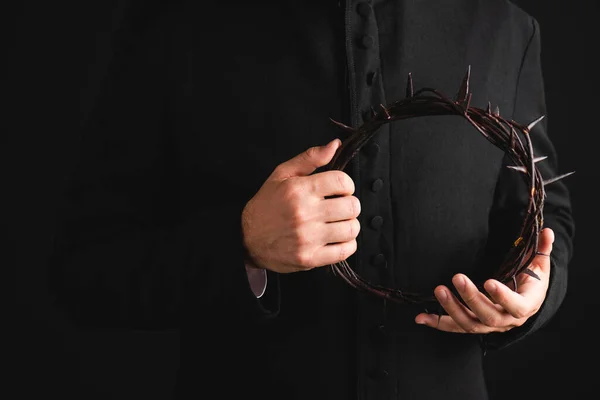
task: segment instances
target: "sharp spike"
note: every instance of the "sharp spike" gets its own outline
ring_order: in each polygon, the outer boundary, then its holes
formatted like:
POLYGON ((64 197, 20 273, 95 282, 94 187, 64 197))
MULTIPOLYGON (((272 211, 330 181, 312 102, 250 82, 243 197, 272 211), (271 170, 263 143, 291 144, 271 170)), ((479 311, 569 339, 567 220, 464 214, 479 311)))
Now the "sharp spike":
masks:
POLYGON ((532 160, 534 161, 532 162, 537 163, 544 160, 548 158, 548 156, 539 156, 541 157, 537 157, 532 160))
POLYGON ((371 119, 373 119, 376 115, 377 114, 375 110, 372 106, 370 106, 371 114, 371 119))
POLYGON ((562 179, 570 175, 574 174, 574 172, 575 171, 560 175, 556 177, 548 179, 549 180, 544 180, 543 183, 544 186, 548 185, 562 179))
POLYGON ((527 171, 526 167, 522 166, 518 166, 508 165, 507 168, 521 172, 526 173, 527 173, 527 171))
POLYGON ((491 114, 492 113, 491 110, 491 102, 488 101, 486 112, 487 114, 491 114))
POLYGON ((524 273, 538 280, 542 280, 541 279, 535 272, 528 268, 527 268, 523 270, 523 274, 524 273))
POLYGON ((532 128, 538 123, 542 120, 543 120, 545 116, 543 114, 542 116, 530 123, 527 127, 527 131, 531 131, 532 128))
POLYGON ((467 96, 467 98, 465 102, 465 109, 469 109, 472 97, 472 93, 469 93, 467 96))
POLYGON ((494 115, 499 116, 500 116, 500 113, 499 106, 496 106, 494 110, 494 115))
POLYGON ((471 66, 469 65, 466 72, 464 77, 463 78, 462 82, 457 95, 456 101, 461 103, 465 101, 466 100, 469 93, 469 83, 471 66))
POLYGON ((414 94, 414 88, 413 84, 412 75, 413 74, 409 73, 408 74, 406 89, 406 98, 412 98, 414 94))
POLYGON ((380 106, 386 115, 386 117, 388 120, 391 119, 391 114, 390 116, 389 112, 386 107, 382 104, 380 104, 380 106))
POLYGON ((352 133, 356 132, 354 131, 356 130, 351 127, 346 125, 331 118, 329 118, 332 122, 341 128, 345 131, 352 133))

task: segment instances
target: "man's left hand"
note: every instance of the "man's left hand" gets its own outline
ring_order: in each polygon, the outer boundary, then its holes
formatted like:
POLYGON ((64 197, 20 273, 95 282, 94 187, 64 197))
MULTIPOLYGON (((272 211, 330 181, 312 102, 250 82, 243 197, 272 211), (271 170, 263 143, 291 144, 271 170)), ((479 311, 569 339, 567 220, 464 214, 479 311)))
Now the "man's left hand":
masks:
POLYGON ((517 275, 517 286, 516 290, 494 279, 487 280, 483 285, 488 294, 482 293, 470 279, 463 274, 457 274, 453 277, 452 282, 464 303, 460 301, 446 286, 442 285, 435 288, 434 292, 437 299, 448 315, 439 316, 435 314, 422 313, 416 316, 415 322, 443 331, 461 333, 483 334, 493 332, 504 332, 522 325, 539 310, 546 296, 549 283, 550 271, 550 255, 554 238, 554 232, 549 228, 544 228, 540 233, 540 239, 538 245, 538 252, 529 267, 534 272, 539 276, 539 280, 525 273, 517 275))

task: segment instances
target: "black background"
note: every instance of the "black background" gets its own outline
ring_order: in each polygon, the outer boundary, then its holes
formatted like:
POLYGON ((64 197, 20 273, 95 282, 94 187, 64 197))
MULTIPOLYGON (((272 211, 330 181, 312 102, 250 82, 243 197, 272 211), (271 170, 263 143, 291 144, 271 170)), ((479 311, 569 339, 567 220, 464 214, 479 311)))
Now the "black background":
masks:
MULTIPOLYGON (((60 313, 49 305, 42 262, 49 250, 57 193, 73 155, 77 128, 87 101, 86 94, 92 92, 110 32, 112 11, 128 1, 32 2, 24 1, 3 12, 5 72, 1 93, 7 102, 2 112, 3 132, 4 183, 10 184, 2 197, 10 199, 5 209, 5 253, 9 255, 5 270, 10 272, 13 290, 4 317, 3 331, 10 333, 1 359, 8 364, 10 375, 4 379, 16 390, 2 395, 5 399, 37 399, 41 395, 67 399, 170 399, 178 361, 178 336, 176 331, 115 333, 77 331, 60 313)), ((594 289, 598 273, 594 240, 595 206, 599 172, 595 156, 597 105, 596 94, 600 88, 598 74, 600 65, 597 60, 599 1, 563 1, 519 0, 515 2, 539 20, 542 32, 542 60, 547 93, 549 133, 559 151, 559 172, 577 171, 565 181, 571 191, 576 224, 575 254, 571 266, 567 298, 556 317, 541 331, 529 339, 486 357, 488 381, 493 399, 535 399, 569 394, 573 398, 589 398, 597 391, 596 373, 599 356, 594 328, 599 301, 594 289)))

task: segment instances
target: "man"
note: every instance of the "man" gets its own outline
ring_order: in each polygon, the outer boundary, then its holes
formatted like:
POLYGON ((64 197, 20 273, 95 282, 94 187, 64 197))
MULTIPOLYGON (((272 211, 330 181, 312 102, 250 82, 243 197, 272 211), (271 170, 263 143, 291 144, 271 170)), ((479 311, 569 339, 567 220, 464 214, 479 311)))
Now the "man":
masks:
MULTIPOLYGON (((484 352, 498 350, 537 331, 555 314, 565 295, 567 267, 571 257, 574 228, 568 190, 561 181, 548 185, 539 252, 531 266, 541 280, 522 275, 518 289, 489 280, 480 292, 473 283, 490 275, 522 217, 524 188, 508 157, 458 116, 422 117, 384 125, 343 171, 324 171, 345 135, 330 119, 356 127, 369 118, 371 108, 405 98, 406 76, 411 73, 416 87, 431 87, 453 96, 470 65, 471 106, 498 105, 501 114, 526 124, 546 113, 540 61, 540 34, 538 22, 508 1, 312 1, 198 3, 194 2, 148 3, 125 12, 114 35, 113 54, 103 85, 84 121, 79 159, 69 180, 53 257, 49 263, 51 283, 58 302, 81 326, 144 329, 181 328, 181 360, 176 395, 177 399, 240 396, 267 399, 483 399, 487 398, 482 365, 484 352), (437 304, 398 304, 355 291, 327 267, 344 259, 366 280, 381 285, 435 293, 437 304)), ((530 134, 537 155, 549 157, 538 165, 545 179, 558 175, 556 156, 543 119, 530 134)))

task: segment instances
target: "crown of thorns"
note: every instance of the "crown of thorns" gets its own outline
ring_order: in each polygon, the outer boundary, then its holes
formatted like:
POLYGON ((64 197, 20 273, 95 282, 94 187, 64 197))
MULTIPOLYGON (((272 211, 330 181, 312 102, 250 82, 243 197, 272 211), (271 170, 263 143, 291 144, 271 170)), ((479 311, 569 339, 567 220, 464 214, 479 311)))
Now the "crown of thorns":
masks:
MULTIPOLYGON (((324 170, 343 170, 360 149, 373 137, 381 126, 389 122, 423 116, 457 115, 463 117, 481 133, 486 139, 506 153, 514 164, 507 167, 520 173, 529 188, 529 199, 525 216, 522 222, 520 232, 492 277, 504 283, 512 281, 516 290, 516 276, 521 273, 525 273, 535 278, 541 279, 528 267, 537 254, 539 234, 543 226, 543 208, 546 195, 545 186, 574 173, 570 172, 556 177, 544 180, 535 164, 548 157, 534 157, 534 151, 530 137, 530 133, 534 126, 542 120, 544 115, 526 125, 501 117, 498 106, 492 111, 489 101, 486 110, 470 106, 472 94, 469 90, 470 65, 467 70, 455 99, 450 99, 437 90, 430 88, 423 88, 415 92, 413 88, 412 74, 408 74, 406 93, 406 98, 387 105, 380 104, 380 110, 376 111, 371 107, 372 118, 355 129, 332 119, 334 123, 349 134, 324 170), (521 139, 517 132, 521 133, 525 140, 521 139)), ((329 265, 333 272, 354 288, 399 303, 422 303, 435 300, 432 294, 410 293, 397 288, 389 288, 374 284, 362 278, 350 267, 347 260, 329 265)))

